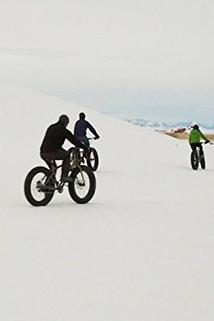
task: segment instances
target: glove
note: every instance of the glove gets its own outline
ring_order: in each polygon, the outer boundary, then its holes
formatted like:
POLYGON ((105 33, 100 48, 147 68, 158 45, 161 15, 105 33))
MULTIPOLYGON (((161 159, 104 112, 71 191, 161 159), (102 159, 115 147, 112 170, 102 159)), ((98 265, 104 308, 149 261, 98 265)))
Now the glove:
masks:
POLYGON ((95 140, 100 138, 100 136, 98 134, 96 137, 95 135, 95 140))
POLYGON ((211 141, 207 140, 206 139, 205 144, 210 143, 210 142, 211 141))

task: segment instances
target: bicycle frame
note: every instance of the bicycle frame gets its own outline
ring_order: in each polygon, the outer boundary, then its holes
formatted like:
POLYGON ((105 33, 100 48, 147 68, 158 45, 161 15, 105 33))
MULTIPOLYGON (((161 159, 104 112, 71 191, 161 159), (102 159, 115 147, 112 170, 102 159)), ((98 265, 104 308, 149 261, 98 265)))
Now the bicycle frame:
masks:
MULTIPOLYGON (((56 176, 57 171, 61 168, 62 168, 62 163, 59 165, 52 164, 51 168, 50 169, 50 174, 46 180, 44 186, 45 184, 45 188, 46 188, 59 191, 60 192, 64 191, 63 190, 63 188, 66 183, 67 182, 63 182, 57 181, 56 176), (52 186, 48 187, 48 184, 54 180, 54 186, 52 186)), ((84 177, 82 171, 82 169, 80 165, 81 161, 78 156, 79 154, 80 156, 80 152, 79 148, 71 148, 70 153, 72 156, 70 160, 70 171, 72 174, 72 170, 77 167, 81 170, 80 171, 83 182, 85 182, 84 177), (76 155, 75 153, 76 151, 76 155)))

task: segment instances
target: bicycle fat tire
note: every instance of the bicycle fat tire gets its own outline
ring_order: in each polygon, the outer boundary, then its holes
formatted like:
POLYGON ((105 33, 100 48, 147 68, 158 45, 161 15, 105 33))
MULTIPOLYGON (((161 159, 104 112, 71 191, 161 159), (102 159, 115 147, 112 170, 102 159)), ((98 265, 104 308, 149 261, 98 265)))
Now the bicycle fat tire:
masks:
POLYGON ((198 168, 199 163, 198 158, 197 152, 196 151, 192 151, 191 156, 191 165, 193 170, 197 170, 198 168))
POLYGON ((90 148, 89 155, 87 155, 87 164, 88 166, 92 171, 96 171, 99 165, 99 159, 98 154, 95 148, 90 148))
POLYGON ((40 200, 36 200, 32 192, 32 182, 35 176, 40 173, 47 177, 50 173, 50 170, 44 167, 40 166, 32 169, 27 175, 25 179, 24 186, 24 193, 27 200, 31 205, 36 206, 45 206, 50 202, 53 197, 55 191, 48 191, 48 193, 44 192, 41 192, 41 196, 45 196, 40 200))
MULTIPOLYGON (((80 170, 80 167, 76 167, 72 173, 71 174, 72 181, 68 183, 68 187, 69 193, 71 197, 76 203, 80 204, 84 204, 90 201, 92 198, 95 192, 96 188, 96 179, 94 174, 92 170, 86 166, 82 165, 80 170), (81 189, 81 186, 79 182, 78 182, 82 175, 86 178, 89 184, 88 188, 87 193, 83 196, 82 197, 78 195, 78 188, 81 189)), ((82 184, 82 188, 84 187, 82 184)))
POLYGON ((204 153, 200 154, 200 164, 202 169, 205 169, 206 167, 206 165, 204 153))

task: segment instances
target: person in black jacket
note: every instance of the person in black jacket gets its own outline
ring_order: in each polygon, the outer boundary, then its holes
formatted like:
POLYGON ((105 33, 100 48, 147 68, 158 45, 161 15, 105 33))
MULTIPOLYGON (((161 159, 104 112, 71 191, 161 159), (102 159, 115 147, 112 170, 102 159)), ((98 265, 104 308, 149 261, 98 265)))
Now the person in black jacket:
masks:
POLYGON ((69 123, 69 117, 66 115, 60 115, 58 122, 53 124, 49 126, 47 130, 40 149, 40 153, 41 157, 47 164, 51 169, 51 161, 59 160, 63 160, 62 164, 62 168, 61 181, 65 182, 69 181, 68 172, 69 174, 70 160, 70 153, 64 149, 62 147, 66 139, 77 147, 83 148, 86 153, 88 148, 83 144, 66 128, 69 123))
POLYGON ((82 111, 79 115, 79 119, 75 124, 74 129, 74 133, 75 137, 76 137, 88 147, 89 147, 89 141, 86 135, 87 128, 88 129, 89 129, 95 137, 95 139, 99 139, 100 137, 93 126, 87 121, 85 119, 86 116, 85 115, 82 111))

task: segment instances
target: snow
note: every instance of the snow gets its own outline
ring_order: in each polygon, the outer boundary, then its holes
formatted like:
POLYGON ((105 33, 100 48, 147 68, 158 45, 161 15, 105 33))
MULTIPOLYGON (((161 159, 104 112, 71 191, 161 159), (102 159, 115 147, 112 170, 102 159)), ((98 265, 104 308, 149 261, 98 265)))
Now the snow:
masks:
POLYGON ((1 160, 0 251, 1 258, 0 273, 0 319, 6 321, 120 321, 141 320, 152 321, 160 320, 169 321, 213 321, 213 273, 214 267, 213 252, 214 248, 213 185, 214 159, 213 146, 204 146, 208 169, 195 171, 191 170, 189 160, 190 150, 186 141, 180 141, 146 128, 141 128, 128 123, 32 90, 9 86, 1 87, 0 95, 0 114, 1 160), (47 126, 56 121, 60 113, 67 113, 71 119, 71 131, 79 111, 85 111, 89 120, 94 124, 102 139, 93 143, 100 156, 100 169, 96 172, 97 184, 96 194, 89 204, 79 205, 73 202, 66 191, 62 195, 56 194, 48 206, 36 208, 28 204, 24 197, 23 184, 26 174, 32 167, 44 164, 39 157, 39 147, 47 126))

